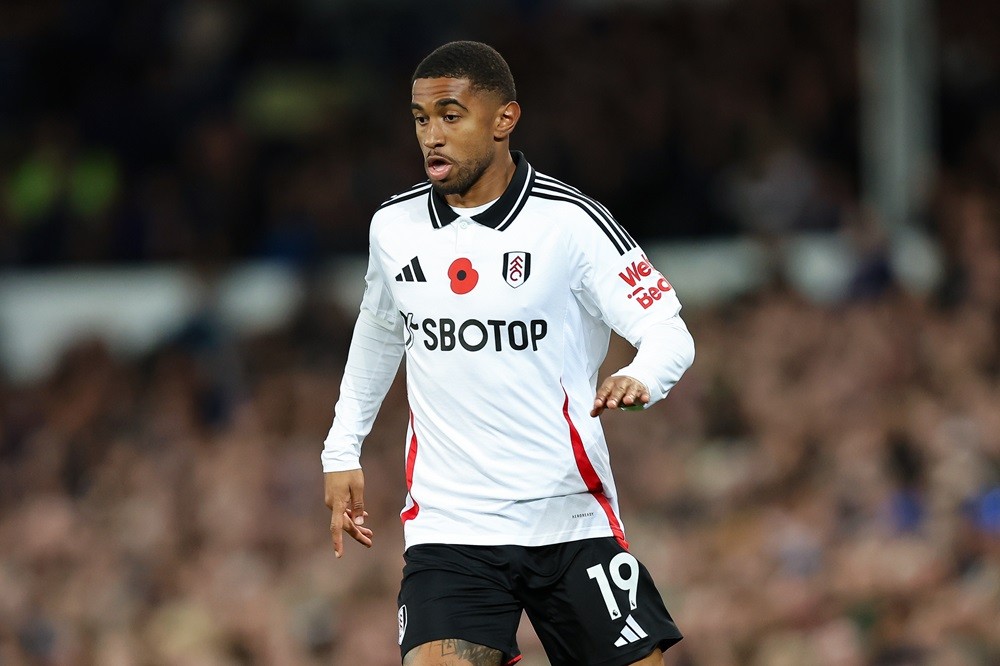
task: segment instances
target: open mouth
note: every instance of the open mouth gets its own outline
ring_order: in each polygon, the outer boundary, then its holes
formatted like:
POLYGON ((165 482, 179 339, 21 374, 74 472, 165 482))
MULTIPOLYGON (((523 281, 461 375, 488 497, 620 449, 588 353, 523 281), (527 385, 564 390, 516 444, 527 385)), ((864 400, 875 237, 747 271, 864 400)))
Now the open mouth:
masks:
POLYGON ((440 180, 446 178, 452 169, 452 163, 441 157, 433 156, 426 159, 426 171, 431 179, 440 180))

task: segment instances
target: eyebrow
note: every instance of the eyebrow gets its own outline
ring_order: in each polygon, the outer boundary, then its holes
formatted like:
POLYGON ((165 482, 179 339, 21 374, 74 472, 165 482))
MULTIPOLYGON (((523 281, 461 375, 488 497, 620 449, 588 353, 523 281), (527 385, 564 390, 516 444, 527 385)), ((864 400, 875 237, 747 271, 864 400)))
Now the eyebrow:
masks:
MULTIPOLYGON (((438 108, 447 107, 445 106, 453 105, 457 106, 466 111, 470 110, 455 98, 451 97, 449 98, 443 98, 435 101, 434 106, 438 108)), ((423 111, 423 106, 412 101, 410 108, 413 110, 423 111)))

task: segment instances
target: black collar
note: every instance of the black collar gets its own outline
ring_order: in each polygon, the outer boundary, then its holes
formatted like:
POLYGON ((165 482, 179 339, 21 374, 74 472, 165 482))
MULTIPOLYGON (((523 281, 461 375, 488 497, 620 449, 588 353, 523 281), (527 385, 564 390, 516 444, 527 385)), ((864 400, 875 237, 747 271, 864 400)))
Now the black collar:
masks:
MULTIPOLYGON (((511 181, 500 198, 487 209, 471 218, 480 224, 502 231, 512 223, 528 198, 534 179, 534 171, 520 151, 511 151, 511 155, 516 165, 516 169, 511 181)), ((460 217, 432 187, 428 205, 431 222, 435 228, 442 228, 460 217)))

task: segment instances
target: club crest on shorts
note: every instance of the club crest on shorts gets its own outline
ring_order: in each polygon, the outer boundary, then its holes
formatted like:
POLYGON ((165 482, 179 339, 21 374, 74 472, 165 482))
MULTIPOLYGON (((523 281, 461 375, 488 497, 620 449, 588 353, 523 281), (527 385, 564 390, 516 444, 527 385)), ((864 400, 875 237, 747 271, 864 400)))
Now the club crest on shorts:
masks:
POLYGON ((399 631, 398 636, 398 644, 402 644, 407 626, 408 616, 406 605, 404 604, 399 609, 397 614, 399 631))
POLYGON ((530 274, 531 261, 531 257, 530 253, 522 251, 512 251, 504 254, 504 261, 502 274, 507 284, 514 288, 521 286, 528 278, 530 274))

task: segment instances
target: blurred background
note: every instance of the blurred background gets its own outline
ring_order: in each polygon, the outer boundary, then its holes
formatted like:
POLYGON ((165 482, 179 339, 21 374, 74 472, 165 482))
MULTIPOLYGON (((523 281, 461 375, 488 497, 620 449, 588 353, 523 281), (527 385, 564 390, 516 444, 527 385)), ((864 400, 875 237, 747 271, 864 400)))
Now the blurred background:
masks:
MULTIPOLYGON (((409 77, 420 58, 446 40, 477 38, 498 47, 512 66, 524 115, 512 142, 536 166, 603 201, 675 284, 698 347, 697 362, 666 402, 649 412, 605 417, 630 542, 655 578, 687 639, 668 654, 669 665, 997 666, 1000 660, 1000 6, 991 0, 499 0, 490 3, 311 0, 14 0, 0 9, 0 665, 90 665, 397 664, 395 600, 400 574, 405 394, 398 379, 365 448, 366 498, 377 540, 372 552, 349 544, 344 560, 333 559, 319 461, 363 284, 368 219, 380 201, 424 178, 408 112, 409 77)), ((530 627, 521 630, 524 666, 547 664, 530 627)), ((605 367, 620 368, 630 351, 616 339, 605 367)))

